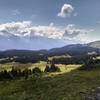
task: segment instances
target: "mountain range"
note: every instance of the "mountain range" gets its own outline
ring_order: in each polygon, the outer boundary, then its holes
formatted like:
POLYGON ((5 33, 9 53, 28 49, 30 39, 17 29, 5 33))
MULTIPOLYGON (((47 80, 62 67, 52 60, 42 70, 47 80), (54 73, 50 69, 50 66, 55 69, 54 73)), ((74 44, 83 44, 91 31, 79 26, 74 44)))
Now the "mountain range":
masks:
POLYGON ((13 49, 15 50, 11 49, 13 50, 0 51, 0 58, 4 57, 8 57, 19 56, 17 57, 22 56, 41 56, 39 55, 46 56, 52 56, 63 55, 67 54, 71 56, 86 55, 90 53, 94 53, 98 55, 100 55, 100 41, 94 41, 96 42, 92 42, 87 44, 73 44, 64 46, 59 48, 55 48, 47 50, 33 50, 35 51, 31 50, 17 50, 13 49))

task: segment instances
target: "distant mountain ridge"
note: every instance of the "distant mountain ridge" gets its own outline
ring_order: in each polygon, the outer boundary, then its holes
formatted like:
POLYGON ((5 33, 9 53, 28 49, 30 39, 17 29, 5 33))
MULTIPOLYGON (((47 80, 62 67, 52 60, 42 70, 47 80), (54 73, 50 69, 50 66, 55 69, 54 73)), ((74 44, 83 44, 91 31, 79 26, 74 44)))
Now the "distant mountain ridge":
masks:
POLYGON ((63 47, 59 48, 55 48, 48 50, 36 50, 38 51, 34 50, 11 50, 1 51, 0 54, 0 58, 5 57, 22 56, 20 57, 25 56, 36 56, 34 57, 38 56, 42 56, 40 55, 45 56, 50 56, 63 55, 68 54, 72 56, 82 55, 86 55, 90 52, 97 52, 95 53, 100 54, 100 41, 94 41, 96 42, 92 42, 87 44, 75 44, 67 45, 63 47))
MULTIPOLYGON (((59 48, 54 48, 50 50, 49 51, 50 54, 48 55, 52 55, 59 54, 57 55, 67 54, 67 53, 72 56, 82 55, 86 55, 90 52, 96 52, 98 55, 100 52, 100 48, 98 47, 95 48, 93 44, 92 46, 89 44, 71 44, 73 45, 69 45, 59 48)), ((95 43, 94 42, 94 44, 95 44, 95 43)))
POLYGON ((88 43, 88 46, 96 48, 100 48, 100 41, 96 41, 94 42, 88 43))

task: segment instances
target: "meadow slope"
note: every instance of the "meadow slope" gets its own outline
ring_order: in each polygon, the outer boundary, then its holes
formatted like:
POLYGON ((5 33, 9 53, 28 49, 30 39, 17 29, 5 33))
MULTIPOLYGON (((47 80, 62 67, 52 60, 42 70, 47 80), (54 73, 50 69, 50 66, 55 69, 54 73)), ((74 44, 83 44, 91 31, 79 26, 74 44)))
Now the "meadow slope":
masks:
POLYGON ((87 96, 91 90, 96 88, 96 87, 100 86, 100 68, 95 69, 91 71, 82 71, 75 69, 73 70, 69 68, 64 71, 64 68, 63 69, 64 72, 55 73, 44 73, 37 77, 36 77, 33 75, 31 76, 27 79, 23 78, 12 80, 10 80, 0 81, 0 100, 83 100, 85 96, 87 96))

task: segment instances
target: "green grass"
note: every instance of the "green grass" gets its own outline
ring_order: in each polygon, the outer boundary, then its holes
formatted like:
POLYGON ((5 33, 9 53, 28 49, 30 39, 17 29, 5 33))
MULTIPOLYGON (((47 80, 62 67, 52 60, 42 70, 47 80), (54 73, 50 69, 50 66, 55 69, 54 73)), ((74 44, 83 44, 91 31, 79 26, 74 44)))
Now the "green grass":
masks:
MULTIPOLYGON (((23 78, 18 79, 9 81, 0 81, 0 100, 83 100, 84 96, 88 95, 88 94, 91 90, 92 89, 97 88, 95 87, 100 86, 100 68, 95 69, 91 71, 81 71, 77 70, 78 65, 68 65, 66 70, 65 65, 59 65, 62 71, 63 72, 55 73, 45 73, 40 77, 36 78, 33 76, 31 76, 26 80, 23 78)), ((100 65, 96 65, 99 66, 100 66, 100 65)))
POLYGON ((46 66, 46 62, 41 61, 37 63, 26 63, 28 64, 15 63, 16 62, 10 63, 0 64, 0 71, 6 70, 9 71, 13 68, 11 67, 13 67, 17 69, 22 69, 22 70, 26 68, 33 69, 31 68, 38 67, 42 70, 44 70, 45 66, 46 66))

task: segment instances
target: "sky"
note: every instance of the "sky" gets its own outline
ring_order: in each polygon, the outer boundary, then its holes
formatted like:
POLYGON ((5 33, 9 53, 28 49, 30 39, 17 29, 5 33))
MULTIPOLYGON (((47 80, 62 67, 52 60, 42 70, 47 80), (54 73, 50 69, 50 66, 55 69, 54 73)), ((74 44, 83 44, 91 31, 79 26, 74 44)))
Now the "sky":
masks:
POLYGON ((64 46, 64 45, 82 43, 87 43, 93 41, 100 40, 100 0, 0 0, 0 50, 13 49, 28 49, 32 50, 47 49, 64 46))

